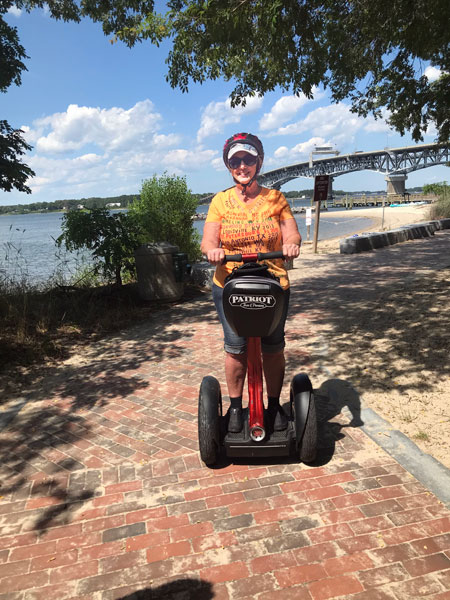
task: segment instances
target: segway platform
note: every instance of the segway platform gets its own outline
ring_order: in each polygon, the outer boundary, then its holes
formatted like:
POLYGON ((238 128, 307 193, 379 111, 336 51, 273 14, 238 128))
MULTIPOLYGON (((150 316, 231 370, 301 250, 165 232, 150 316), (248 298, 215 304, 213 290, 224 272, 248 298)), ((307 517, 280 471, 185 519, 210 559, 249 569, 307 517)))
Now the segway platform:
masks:
POLYGON ((227 432, 223 440, 226 455, 230 457, 259 457, 282 456, 290 456, 294 449, 295 437, 295 431, 292 421, 288 422, 287 429, 282 431, 272 431, 268 428, 265 429, 265 436, 263 440, 259 441, 255 441, 251 438, 249 429, 248 408, 243 410, 242 418, 243 420, 243 427, 240 433, 233 433, 227 432))

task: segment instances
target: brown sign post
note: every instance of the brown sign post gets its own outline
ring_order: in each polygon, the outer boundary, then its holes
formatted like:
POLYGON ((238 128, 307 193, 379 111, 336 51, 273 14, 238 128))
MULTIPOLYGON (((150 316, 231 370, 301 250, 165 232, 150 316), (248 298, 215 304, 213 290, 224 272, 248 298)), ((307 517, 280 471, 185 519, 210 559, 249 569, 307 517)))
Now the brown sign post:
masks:
POLYGON ((314 188, 314 194, 313 199, 316 204, 314 229, 313 252, 317 254, 317 247, 319 226, 320 212, 321 201, 325 201, 328 197, 329 179, 329 175, 319 175, 315 177, 314 188))

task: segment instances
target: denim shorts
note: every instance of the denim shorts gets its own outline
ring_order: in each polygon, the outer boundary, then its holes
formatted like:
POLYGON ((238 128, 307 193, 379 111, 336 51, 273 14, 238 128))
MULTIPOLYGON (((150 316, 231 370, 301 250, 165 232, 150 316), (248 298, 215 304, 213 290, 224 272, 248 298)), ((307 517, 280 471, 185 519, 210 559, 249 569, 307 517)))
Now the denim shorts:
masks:
MULTIPOLYGON (((213 284, 212 293, 213 299, 224 333, 224 347, 225 351, 231 354, 244 354, 246 351, 246 338, 238 336, 229 325, 225 317, 222 304, 223 288, 213 284)), ((285 340, 284 329, 289 306, 290 289, 284 290, 285 298, 284 310, 279 324, 272 334, 269 336, 261 338, 261 343, 262 351, 266 353, 277 353, 282 351, 285 346, 285 340)))

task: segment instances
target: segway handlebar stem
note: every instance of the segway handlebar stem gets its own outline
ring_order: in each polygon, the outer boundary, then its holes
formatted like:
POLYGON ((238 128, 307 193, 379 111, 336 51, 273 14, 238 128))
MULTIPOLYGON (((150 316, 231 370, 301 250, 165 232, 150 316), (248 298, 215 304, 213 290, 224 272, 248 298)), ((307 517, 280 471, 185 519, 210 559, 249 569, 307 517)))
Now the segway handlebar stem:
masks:
POLYGON ((241 262, 245 263, 254 262, 258 262, 267 259, 275 259, 284 258, 283 251, 275 251, 273 252, 263 252, 244 254, 225 255, 222 264, 229 262, 241 262))

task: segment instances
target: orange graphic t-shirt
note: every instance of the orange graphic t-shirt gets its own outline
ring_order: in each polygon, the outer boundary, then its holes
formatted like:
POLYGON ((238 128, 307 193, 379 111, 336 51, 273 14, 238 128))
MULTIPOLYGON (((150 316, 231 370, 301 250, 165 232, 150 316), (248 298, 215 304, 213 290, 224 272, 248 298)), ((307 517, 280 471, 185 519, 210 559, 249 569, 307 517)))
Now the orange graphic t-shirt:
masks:
MULTIPOLYGON (((209 209, 206 221, 220 223, 220 239, 221 245, 227 254, 282 251, 281 221, 294 218, 288 203, 281 191, 265 188, 261 188, 260 194, 249 202, 245 203, 238 197, 234 187, 221 192, 214 196, 209 209)), ((269 266, 269 271, 279 278, 281 286, 286 290, 289 286, 289 281, 283 258, 263 261, 269 266)), ((225 278, 239 263, 230 262, 216 267, 214 283, 223 288, 225 278)))

